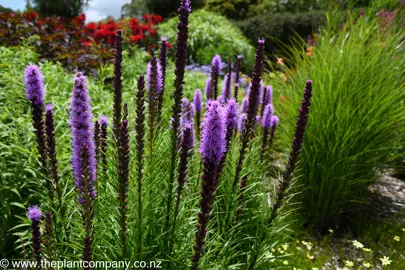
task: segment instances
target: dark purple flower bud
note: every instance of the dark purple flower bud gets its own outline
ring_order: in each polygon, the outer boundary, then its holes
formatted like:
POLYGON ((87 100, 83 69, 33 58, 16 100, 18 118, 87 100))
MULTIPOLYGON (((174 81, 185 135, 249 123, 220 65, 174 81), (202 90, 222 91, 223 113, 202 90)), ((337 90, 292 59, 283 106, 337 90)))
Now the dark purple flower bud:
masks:
POLYGON ((227 104, 226 111, 226 118, 227 128, 230 129, 235 129, 237 128, 238 120, 238 105, 235 99, 230 99, 227 104))
POLYGON ((199 113, 202 111, 202 94, 200 89, 196 89, 194 95, 194 107, 196 112, 199 113))
POLYGON ((244 129, 247 119, 247 114, 245 113, 241 113, 243 114, 240 114, 238 122, 238 132, 242 133, 244 129))
POLYGON ((272 127, 272 119, 274 111, 273 105, 271 104, 267 104, 265 107, 263 116, 262 121, 262 127, 266 129, 268 129, 272 127))
POLYGON ((35 221, 39 222, 41 218, 42 214, 41 209, 36 205, 33 206, 28 208, 27 214, 29 218, 31 221, 35 221))
POLYGON ((225 139, 226 131, 225 120, 223 116, 222 108, 219 102, 215 101, 210 101, 210 106, 208 106, 207 111, 204 116, 202 133, 200 153, 202 158, 205 162, 209 162, 218 165, 220 161, 225 150, 225 139))
POLYGON ((114 104, 113 111, 114 109, 113 123, 113 127, 116 143, 118 147, 119 134, 119 130, 121 121, 122 113, 121 108, 122 110, 122 62, 123 40, 121 30, 118 29, 115 36, 115 45, 114 68, 114 104))
POLYGON ((31 101, 36 105, 43 105, 44 103, 44 97, 45 93, 42 73, 41 72, 38 66, 31 64, 25 68, 24 77, 24 81, 26 89, 26 95, 27 99, 31 101))
POLYGON ((207 99, 211 99, 212 97, 212 93, 211 80, 209 77, 206 81, 205 89, 205 93, 207 97, 207 99))
POLYGON ((74 85, 71 102, 70 122, 72 133, 72 164, 76 185, 82 193, 82 179, 83 173, 81 151, 82 153, 82 147, 85 143, 88 149, 89 161, 88 159, 89 167, 89 180, 91 193, 94 200, 95 192, 93 184, 96 177, 96 168, 95 147, 93 139, 93 125, 92 123, 93 119, 92 110, 90 104, 90 99, 88 95, 87 84, 87 78, 79 71, 74 79, 74 85))
POLYGON ((211 89, 212 95, 208 96, 206 96, 210 99, 216 99, 218 96, 218 86, 219 74, 221 67, 221 63, 222 61, 220 56, 218 55, 217 55, 212 59, 211 82, 211 89))
POLYGON ((248 97, 244 97, 242 101, 241 112, 243 113, 247 113, 248 111, 249 101, 248 97))

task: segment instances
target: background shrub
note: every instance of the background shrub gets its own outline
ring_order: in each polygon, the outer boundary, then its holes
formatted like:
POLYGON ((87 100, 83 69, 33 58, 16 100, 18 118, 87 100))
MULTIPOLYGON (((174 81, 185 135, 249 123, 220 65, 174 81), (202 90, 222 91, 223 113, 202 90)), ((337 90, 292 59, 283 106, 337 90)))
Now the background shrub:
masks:
MULTIPOLYGON (((199 64, 206 65, 210 64, 213 56, 220 54, 223 61, 234 60, 238 54, 243 54, 243 67, 250 70, 253 65, 255 51, 254 47, 250 45, 248 41, 243 35, 238 28, 232 25, 225 17, 203 10, 199 10, 192 13, 190 17, 190 29, 194 29, 189 34, 189 59, 199 64)), ((177 19, 173 18, 162 24, 157 27, 162 36, 168 36, 168 40, 174 40, 176 36, 176 30, 177 19)))
MULTIPOLYGON (((363 16, 354 23, 350 20, 338 33, 321 33, 317 46, 310 51, 308 57, 303 58, 301 50, 294 51, 293 60, 296 64, 296 71, 288 71, 290 78, 275 87, 281 91, 280 105, 283 109, 282 118, 295 117, 295 109, 302 91, 297 85, 302 80, 310 78, 314 81, 314 93, 310 119, 304 144, 299 181, 305 188, 302 192, 302 214, 315 227, 325 229, 341 225, 347 225, 348 218, 358 218, 363 205, 368 203, 369 196, 368 187, 378 179, 382 166, 386 161, 389 153, 397 144, 402 135, 396 131, 404 123, 404 110, 405 86, 403 78, 405 68, 402 58, 404 51, 401 33, 392 28, 381 25, 379 18, 363 16)), ((294 127, 289 126, 289 131, 294 127)))
POLYGON ((303 38, 307 38, 311 34, 316 32, 319 27, 325 25, 326 21, 325 11, 310 11, 312 12, 290 13, 279 13, 273 14, 269 13, 253 17, 236 23, 243 33, 247 37, 252 41, 254 41, 261 37, 270 37, 266 44, 266 52, 270 54, 283 52, 285 47, 293 44, 293 38, 297 34, 303 38), (284 45, 280 45, 280 40, 284 45))

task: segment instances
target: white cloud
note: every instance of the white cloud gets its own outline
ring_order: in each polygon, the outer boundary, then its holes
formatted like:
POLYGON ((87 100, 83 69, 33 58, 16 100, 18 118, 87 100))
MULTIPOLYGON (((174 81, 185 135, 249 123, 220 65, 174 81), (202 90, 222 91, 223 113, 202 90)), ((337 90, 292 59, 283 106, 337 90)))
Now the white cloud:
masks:
POLYGON ((131 2, 131 0, 91 0, 88 7, 87 7, 85 11, 86 17, 86 21, 98 21, 105 18, 110 15, 118 19, 121 14, 121 7, 125 4, 131 2))

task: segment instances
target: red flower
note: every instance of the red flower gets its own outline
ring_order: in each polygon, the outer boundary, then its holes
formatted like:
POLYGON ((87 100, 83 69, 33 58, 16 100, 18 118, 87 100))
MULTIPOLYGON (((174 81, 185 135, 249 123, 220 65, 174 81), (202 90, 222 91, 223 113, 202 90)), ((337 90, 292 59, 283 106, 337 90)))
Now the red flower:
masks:
POLYGON ((157 23, 159 23, 163 21, 163 17, 160 15, 158 15, 156 21, 157 19, 157 23))
POLYGON ((156 36, 157 34, 156 30, 154 28, 150 28, 149 31, 150 35, 152 36, 156 36))
POLYGON ((149 15, 148 14, 144 14, 143 17, 142 17, 145 22, 147 22, 149 19, 149 15))
POLYGON ((92 36, 95 34, 97 29, 97 25, 93 22, 88 24, 85 27, 85 33, 92 36))
POLYGON ((77 20, 82 23, 85 21, 85 14, 83 13, 75 18, 77 19, 77 20))
POLYGON ((131 35, 130 37, 130 41, 133 43, 137 43, 143 39, 143 35, 131 35))
POLYGON ((137 18, 133 18, 129 20, 129 24, 131 28, 139 27, 138 26, 139 24, 139 20, 137 18))
POLYGON ((139 27, 141 27, 142 31, 148 31, 149 29, 149 25, 147 24, 143 24, 139 27))
POLYGON ((107 32, 103 29, 100 29, 95 32, 95 37, 96 41, 100 42, 103 39, 107 36, 107 32))
POLYGON ((104 29, 108 31, 109 32, 111 33, 109 34, 114 34, 114 36, 117 30, 117 24, 112 20, 108 20, 104 26, 104 29))
POLYGON ((172 48, 172 44, 169 42, 167 42, 167 48, 170 49, 172 48))
POLYGON ((38 14, 37 13, 33 11, 29 11, 28 14, 27 18, 28 16, 29 19, 33 19, 32 20, 37 18, 38 16, 38 14))

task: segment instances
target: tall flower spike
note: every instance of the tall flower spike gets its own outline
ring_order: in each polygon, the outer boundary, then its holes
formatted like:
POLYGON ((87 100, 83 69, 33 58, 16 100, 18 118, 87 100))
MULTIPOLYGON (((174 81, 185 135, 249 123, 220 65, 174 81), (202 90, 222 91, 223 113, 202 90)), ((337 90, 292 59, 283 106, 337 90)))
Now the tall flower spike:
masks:
POLYGON ((170 246, 169 253, 170 255, 173 248, 176 229, 177 217, 178 216, 182 192, 186 183, 188 163, 191 152, 195 142, 194 135, 194 104, 187 101, 187 99, 182 99, 185 100, 182 112, 181 121, 182 125, 181 127, 180 156, 178 174, 178 178, 177 196, 175 206, 174 217, 172 227, 170 246))
POLYGON ((271 104, 267 104, 265 107, 264 112, 261 123, 263 128, 262 144, 261 151, 261 156, 260 160, 262 161, 264 157, 265 149, 266 149, 269 132, 270 129, 272 125, 272 117, 274 112, 273 105, 271 104))
POLYGON ((39 207, 35 205, 36 206, 28 207, 27 215, 31 221, 31 231, 32 235, 33 251, 35 259, 38 265, 41 265, 42 258, 41 255, 42 250, 41 243, 41 238, 40 227, 39 227, 42 214, 42 213, 39 207))
POLYGON ((121 34, 121 30, 117 30, 115 38, 115 47, 114 70, 114 106, 113 127, 115 139, 118 147, 119 133, 122 114, 122 61, 123 39, 121 34))
MULTIPOLYGON (((45 93, 42 73, 41 72, 38 66, 31 64, 25 68, 24 75, 24 81, 26 92, 26 96, 29 101, 31 101, 32 115, 32 123, 36 137, 37 146, 37 150, 39 155, 39 160, 43 174, 47 176, 47 160, 46 147, 45 128, 45 124, 43 120, 43 115, 44 97, 45 93)), ((47 177, 45 182, 51 200, 53 200, 53 191, 52 184, 47 177)))
POLYGON ((138 90, 136 94, 136 118, 135 123, 136 139, 136 158, 137 180, 138 206, 138 251, 138 259, 141 260, 142 256, 142 218, 143 207, 142 202, 142 190, 143 172, 144 150, 145 121, 145 86, 144 77, 140 76, 138 80, 138 90))
POLYGON ((95 196, 94 182, 96 178, 96 170, 95 147, 93 139, 93 119, 92 110, 90 104, 90 99, 88 95, 87 84, 87 78, 79 71, 74 79, 74 85, 71 102, 70 122, 72 133, 72 167, 76 185, 80 193, 83 193, 82 186, 83 185, 82 181, 83 173, 81 151, 82 153, 82 146, 85 144, 88 150, 89 161, 88 159, 89 167, 89 187, 93 200, 95 196))
POLYGON ((58 198, 59 210, 62 211, 62 193, 59 179, 58 170, 58 163, 56 155, 56 141, 54 131, 54 120, 53 105, 48 103, 45 107, 46 111, 46 124, 47 154, 49 161, 49 177, 54 181, 54 185, 56 189, 57 196, 58 198))
POLYGON ((242 101, 241 112, 243 113, 247 113, 248 111, 249 101, 248 97, 244 97, 242 101))
POLYGON ((165 87, 166 72, 167 66, 167 40, 166 36, 161 38, 162 41, 160 51, 159 62, 161 69, 161 80, 162 82, 161 91, 158 97, 158 113, 157 111, 158 117, 158 121, 160 121, 163 104, 164 93, 165 87))
POLYGON ((196 89, 194 95, 194 107, 196 114, 196 128, 197 138, 199 141, 200 131, 201 120, 202 102, 202 94, 200 89, 196 89))
POLYGON ((256 51, 256 60, 253 71, 251 84, 248 93, 248 107, 246 123, 242 132, 240 153, 236 169, 233 185, 234 189, 236 187, 239 181, 240 175, 242 168, 246 149, 250 141, 254 135, 256 124, 256 118, 261 97, 260 92, 262 85, 262 78, 264 55, 264 39, 259 39, 256 51))
POLYGON ((224 84, 222 94, 223 98, 226 104, 231 97, 231 92, 232 76, 232 61, 229 61, 228 66, 228 71, 224 81, 224 84))
POLYGON ((245 113, 241 113, 243 114, 240 114, 238 122, 238 132, 241 133, 243 132, 247 119, 247 114, 245 113))
POLYGON ((97 119, 94 125, 94 138, 96 157, 97 163, 99 163, 98 156, 99 158, 100 141, 100 124, 98 120, 97 119))
POLYGON ((209 77, 206 81, 205 89, 205 93, 207 97, 207 101, 209 99, 212 99, 212 89, 211 80, 209 77))
POLYGON ((235 69, 236 74, 234 90, 234 97, 236 102, 238 102, 238 93, 240 77, 240 72, 242 56, 240 55, 238 55, 237 58, 236 71, 235 69))
POLYGON ((54 235, 52 221, 52 215, 50 212, 46 212, 45 215, 45 238, 44 245, 46 249, 46 251, 47 259, 53 261, 51 260, 55 259, 54 245, 55 245, 54 240, 54 235))
POLYGON ((101 127, 100 128, 99 148, 99 153, 100 155, 99 160, 101 163, 103 167, 103 171, 104 175, 106 173, 107 165, 107 158, 106 154, 107 148, 107 134, 108 120, 107 116, 103 115, 100 118, 99 122, 101 127))
POLYGON ((228 153, 231 142, 232 136, 234 131, 237 127, 238 123, 238 105, 235 100, 236 99, 230 99, 226 105, 225 109, 224 107, 225 113, 226 135, 225 139, 226 143, 226 150, 221 160, 220 167, 221 171, 225 163, 227 153, 228 153))
POLYGON ((162 69, 161 65, 154 56, 152 59, 148 64, 147 67, 147 82, 149 93, 148 97, 151 102, 155 102, 159 100, 159 95, 160 97, 163 87, 163 80, 162 69))
POLYGON ((272 86, 267 86, 265 89, 263 100, 263 106, 267 106, 265 105, 270 104, 272 103, 272 92, 273 94, 272 86))
POLYGON ((128 203, 128 195, 129 173, 129 166, 130 154, 128 124, 128 120, 123 120, 120 129, 119 159, 119 171, 118 169, 119 181, 118 195, 120 206, 120 217, 121 233, 122 255, 123 258, 126 258, 127 254, 127 230, 126 215, 128 203))
POLYGON ((271 213, 268 223, 270 224, 274 220, 277 215, 277 210, 281 207, 286 191, 290 185, 290 182, 297 163, 304 139, 305 132, 309 116, 311 102, 312 92, 312 80, 307 80, 305 88, 304 95, 296 122, 296 126, 291 150, 289 160, 284 173, 280 188, 278 192, 276 202, 273 207, 271 213))
POLYGON ((174 103, 172 108, 171 125, 172 129, 171 142, 171 168, 167 192, 166 221, 166 231, 169 231, 170 221, 170 215, 172 199, 172 193, 174 182, 174 173, 176 169, 177 161, 176 159, 177 155, 178 136, 181 107, 181 100, 183 97, 183 89, 185 68, 187 57, 188 41, 187 43, 188 35, 188 29, 189 17, 191 10, 191 5, 189 0, 182 0, 178 10, 179 16, 179 22, 177 26, 178 31, 176 41, 175 66, 175 73, 173 97, 174 103))
POLYGON ((200 205, 200 211, 198 214, 198 221, 194 249, 194 254, 192 258, 192 264, 190 269, 198 269, 199 260, 203 254, 205 239, 208 229, 208 225, 215 192, 217 175, 220 174, 219 166, 226 148, 225 135, 226 137, 226 128, 225 121, 220 103, 216 101, 211 101, 207 107, 207 111, 204 118, 200 150, 200 152, 204 168, 202 179, 202 187, 200 205))
POLYGON ((220 55, 217 55, 213 57, 212 61, 211 80, 211 91, 212 95, 208 96, 207 97, 207 98, 212 99, 217 99, 218 95, 218 84, 220 68, 222 60, 221 59, 220 55))

